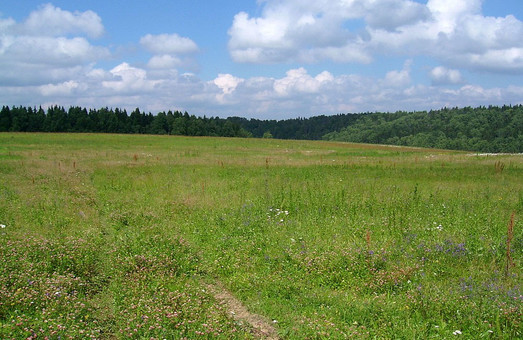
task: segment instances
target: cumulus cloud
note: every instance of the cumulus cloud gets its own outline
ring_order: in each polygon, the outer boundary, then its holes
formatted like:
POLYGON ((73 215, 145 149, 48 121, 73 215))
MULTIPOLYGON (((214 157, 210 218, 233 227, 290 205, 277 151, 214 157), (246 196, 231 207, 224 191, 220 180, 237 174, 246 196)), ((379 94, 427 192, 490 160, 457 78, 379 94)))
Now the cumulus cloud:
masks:
POLYGON ((410 72, 410 67, 412 63, 412 60, 407 60, 404 65, 403 69, 398 71, 399 70, 394 70, 387 72, 385 77, 382 81, 383 84, 387 86, 399 87, 403 87, 409 85, 411 81, 410 72))
POLYGON ((211 82, 218 87, 221 91, 221 93, 216 94, 216 99, 221 103, 225 103, 225 97, 233 92, 237 87, 240 83, 244 82, 244 79, 234 76, 230 74, 220 74, 211 82))
POLYGON ((439 66, 432 69, 430 73, 430 76, 434 85, 441 85, 458 84, 463 82, 462 76, 459 70, 451 69, 441 66, 439 66))
POLYGON ((93 46, 83 37, 66 38, 62 37, 45 37, 19 36, 5 39, 1 38, 4 49, 2 56, 5 61, 16 63, 39 63, 49 65, 65 66, 76 65, 90 62, 105 57, 108 53, 105 48, 93 46))
POLYGON ((114 91, 119 94, 126 94, 150 92, 158 81, 148 80, 147 77, 147 72, 143 69, 131 66, 127 63, 124 62, 113 68, 110 72, 115 79, 102 82, 102 86, 106 88, 114 91))
POLYGON ((335 79, 329 72, 325 71, 319 74, 315 77, 311 77, 304 68, 289 70, 284 78, 275 80, 273 87, 277 95, 282 96, 288 96, 294 93, 300 94, 303 93, 318 93, 322 85, 330 83, 335 79))
POLYGON ((148 51, 153 54, 148 63, 148 67, 152 69, 163 70, 174 70, 181 67, 193 70, 198 68, 196 60, 194 58, 194 54, 199 51, 197 44, 192 40, 186 37, 182 37, 175 33, 171 34, 161 34, 157 35, 147 34, 140 39, 140 44, 148 51))
MULTIPOLYGON (((412 61, 407 61, 402 69, 388 71, 380 78, 350 74, 336 76, 326 71, 311 75, 305 68, 290 69, 281 78, 259 77, 248 78, 233 84, 228 92, 227 101, 217 100, 212 110, 223 115, 245 115, 273 120, 276 115, 281 118, 351 112, 409 110, 425 110, 447 106, 503 104, 509 102, 514 104, 522 102, 518 97, 523 91, 523 87, 499 88, 487 88, 477 85, 465 84, 453 90, 440 86, 413 85, 411 75, 412 61), (238 104, 231 107, 229 103, 238 104)), ((441 69, 447 77, 456 76, 451 69, 441 69)), ((231 74, 222 79, 232 79, 231 74)))
POLYGON ((104 27, 101 19, 97 14, 92 11, 79 12, 77 11, 73 13, 61 9, 50 4, 41 5, 38 10, 32 12, 27 19, 19 28, 22 33, 32 35, 43 36, 61 36, 71 34, 85 34, 93 38, 100 37, 104 32, 104 27))
POLYGON ((523 86, 496 87, 467 83, 462 76, 463 69, 517 74, 523 72, 523 24, 513 16, 499 18, 482 16, 480 0, 464 0, 457 3, 447 0, 430 0, 424 4, 414 0, 349 0, 343 1, 263 0, 261 16, 255 17, 243 12, 237 14, 229 31, 229 51, 234 61, 255 63, 298 62, 279 75, 247 77, 232 73, 220 73, 210 80, 201 78, 195 73, 182 73, 196 67, 196 56, 201 50, 192 39, 173 34, 145 35, 135 42, 149 53, 149 60, 132 63, 117 59, 114 67, 103 68, 99 62, 112 56, 108 48, 94 45, 90 40, 102 35, 104 30, 99 17, 93 12, 68 12, 49 5, 41 6, 24 21, 0 18, 0 103, 11 105, 37 105, 49 103, 62 105, 109 106, 130 109, 137 107, 154 112, 171 109, 187 110, 198 115, 241 116, 274 119, 351 112, 431 109, 445 106, 523 104, 523 86), (402 67, 372 70, 373 76, 347 72, 303 64, 330 61, 342 63, 370 63, 380 55, 405 57, 406 61, 402 67), (415 70, 426 69, 424 65, 414 65, 427 59, 440 65, 420 74, 415 70), (62 22, 39 28, 33 17, 62 22), (432 82, 430 86, 418 81, 423 76, 432 82))
MULTIPOLYGON (((106 105, 130 110, 136 107, 154 112, 171 109, 187 110, 196 115, 244 116, 265 119, 281 119, 299 116, 306 117, 321 114, 374 111, 423 110, 446 106, 519 104, 523 95, 523 87, 491 88, 470 84, 451 89, 441 86, 413 85, 410 74, 411 62, 407 62, 403 68, 386 72, 380 77, 363 76, 354 74, 334 75, 327 71, 311 74, 304 68, 289 69, 282 77, 261 77, 242 78, 229 74, 220 74, 210 82, 191 74, 165 74, 153 77, 155 70, 133 66, 123 62, 109 71, 94 68, 83 77, 77 79, 34 87, 3 87, 0 93, 0 102, 30 96, 36 105, 44 103, 55 103, 66 106, 70 105, 95 106, 106 105)), ((442 81, 454 78, 452 69, 436 68, 431 72, 442 81)))
POLYGON ((326 58, 346 62, 354 61, 359 62, 368 62, 369 58, 362 46, 362 37, 343 28, 343 22, 330 1, 322 1, 306 3, 292 1, 268 1, 263 16, 259 18, 250 18, 246 12, 240 12, 234 18, 233 24, 229 31, 230 39, 228 44, 231 55, 235 61, 242 62, 265 63, 296 61, 312 63, 326 58))
POLYGON ((66 81, 75 78, 89 70, 94 62, 110 57, 110 53, 107 48, 92 45, 86 37, 97 37, 103 34, 104 29, 100 18, 92 11, 70 13, 48 4, 31 13, 26 21, 18 23, 12 19, 0 19, 0 82, 5 85, 39 85, 66 81), (68 36, 75 33, 81 36, 68 36))
POLYGON ((230 74, 219 74, 217 78, 212 82, 222 90, 224 94, 228 94, 233 92, 240 83, 244 81, 245 80, 234 76, 230 74))
POLYGON ((172 69, 180 66, 183 64, 179 57, 168 55, 155 55, 149 60, 148 64, 147 64, 149 68, 154 69, 172 69))
POLYGON ((159 55, 174 55, 194 53, 198 51, 198 48, 195 42, 190 39, 185 37, 181 37, 177 34, 166 34, 154 35, 148 34, 140 39, 140 43, 148 50, 153 53, 159 55))
POLYGON ((58 84, 48 84, 40 86, 40 91, 43 96, 66 96, 71 94, 81 86, 77 81, 68 81, 58 84))
POLYGON ((419 3, 411 1, 384 0, 380 1, 371 1, 366 4, 367 12, 365 16, 366 21, 371 28, 384 29, 392 32, 402 26, 411 25, 428 20, 431 15, 430 10, 425 6, 419 3))
POLYGON ((256 63, 295 62, 315 63, 321 61, 368 63, 377 55, 421 55, 434 58, 449 66, 497 72, 523 72, 523 22, 511 15, 502 18, 482 16, 482 0, 429 0, 425 5, 411 0, 373 0, 329 1, 267 0, 263 3, 263 9, 260 17, 251 17, 243 11, 236 15, 228 32, 230 37, 228 47, 232 58, 237 62, 256 63), (351 30, 347 28, 358 24, 363 27, 351 30))

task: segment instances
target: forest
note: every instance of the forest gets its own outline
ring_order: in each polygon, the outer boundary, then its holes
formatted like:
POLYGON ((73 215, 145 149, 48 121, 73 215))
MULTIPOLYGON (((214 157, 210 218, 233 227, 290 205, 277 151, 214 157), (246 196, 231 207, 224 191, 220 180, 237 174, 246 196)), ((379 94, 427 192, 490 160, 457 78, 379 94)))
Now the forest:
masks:
POLYGON ((440 110, 425 112, 407 112, 362 114, 356 122, 338 131, 329 133, 322 137, 327 140, 423 147, 445 149, 500 153, 523 153, 523 105, 498 107, 494 106, 473 108, 469 107, 461 108, 444 108, 440 110))
POLYGON ((160 112, 156 114, 142 112, 137 108, 129 115, 126 110, 105 108, 97 109, 89 109, 78 107, 70 107, 67 111, 64 107, 56 106, 49 107, 46 111, 40 107, 38 109, 29 107, 11 107, 4 106, 0 112, 0 131, 21 132, 66 132, 99 133, 142 134, 162 134, 194 136, 251 137, 249 133, 231 120, 216 118, 198 117, 177 111, 160 112))
POLYGON ((4 106, 0 112, 0 132, 76 132, 138 134, 163 134, 193 136, 245 137, 337 141, 422 147, 485 152, 523 153, 523 105, 486 106, 443 109, 437 110, 410 112, 400 111, 392 113, 376 112, 340 114, 329 116, 324 115, 307 118, 298 118, 282 120, 263 120, 238 117, 221 118, 217 117, 198 117, 185 112, 176 111, 160 112, 156 114, 141 112, 138 107, 129 114, 125 110, 114 108, 88 109, 74 106, 66 109, 60 106, 50 106, 45 111, 42 107, 4 106))

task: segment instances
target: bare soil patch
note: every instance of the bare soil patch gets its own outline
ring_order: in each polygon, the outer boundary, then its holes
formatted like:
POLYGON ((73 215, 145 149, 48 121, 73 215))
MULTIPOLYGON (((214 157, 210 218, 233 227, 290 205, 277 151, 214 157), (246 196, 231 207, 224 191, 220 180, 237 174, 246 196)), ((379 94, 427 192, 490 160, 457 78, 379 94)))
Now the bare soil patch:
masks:
POLYGON ((221 284, 211 285, 210 284, 205 286, 221 304, 225 305, 228 312, 234 320, 245 323, 251 326, 254 335, 262 339, 275 340, 279 339, 276 328, 273 325, 269 320, 263 316, 249 312, 245 306, 226 289, 221 284))

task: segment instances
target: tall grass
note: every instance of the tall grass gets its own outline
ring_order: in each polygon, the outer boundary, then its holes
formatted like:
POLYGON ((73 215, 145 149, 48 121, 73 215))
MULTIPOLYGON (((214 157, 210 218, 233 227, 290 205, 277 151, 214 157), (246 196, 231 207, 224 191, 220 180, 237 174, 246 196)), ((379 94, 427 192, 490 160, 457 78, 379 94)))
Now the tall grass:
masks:
POLYGON ((514 266, 514 263, 512 259, 511 250, 511 244, 513 240, 513 229, 514 225, 515 211, 511 214, 510 220, 507 227, 507 231, 506 250, 506 262, 505 275, 508 276, 510 268, 514 266))
POLYGON ((0 300, 0 338, 56 337, 135 338, 254 338, 250 325, 236 321, 206 287, 215 284, 223 285, 251 311, 272 320, 281 338, 454 338, 517 338, 521 336, 521 260, 523 253, 523 231, 516 216, 523 211, 522 156, 472 156, 464 153, 339 143, 146 136, 41 134, 0 134, 0 225, 1 281, 0 300), (508 226, 505 217, 512 216, 508 226))

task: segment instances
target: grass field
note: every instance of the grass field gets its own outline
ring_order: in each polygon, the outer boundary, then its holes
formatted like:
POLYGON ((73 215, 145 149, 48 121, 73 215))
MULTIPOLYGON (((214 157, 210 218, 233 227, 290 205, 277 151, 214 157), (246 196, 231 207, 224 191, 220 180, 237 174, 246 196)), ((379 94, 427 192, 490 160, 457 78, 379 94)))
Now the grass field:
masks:
POLYGON ((248 323, 236 318, 210 287, 221 287, 243 304, 252 313, 264 317, 282 339, 402 338, 406 339, 459 338, 515 339, 522 337, 523 179, 523 155, 477 155, 445 151, 323 142, 129 135, 51 134, 1 134, 0 139, 0 333, 1 339, 42 338, 162 339, 195 338, 246 339, 264 337, 248 323))

